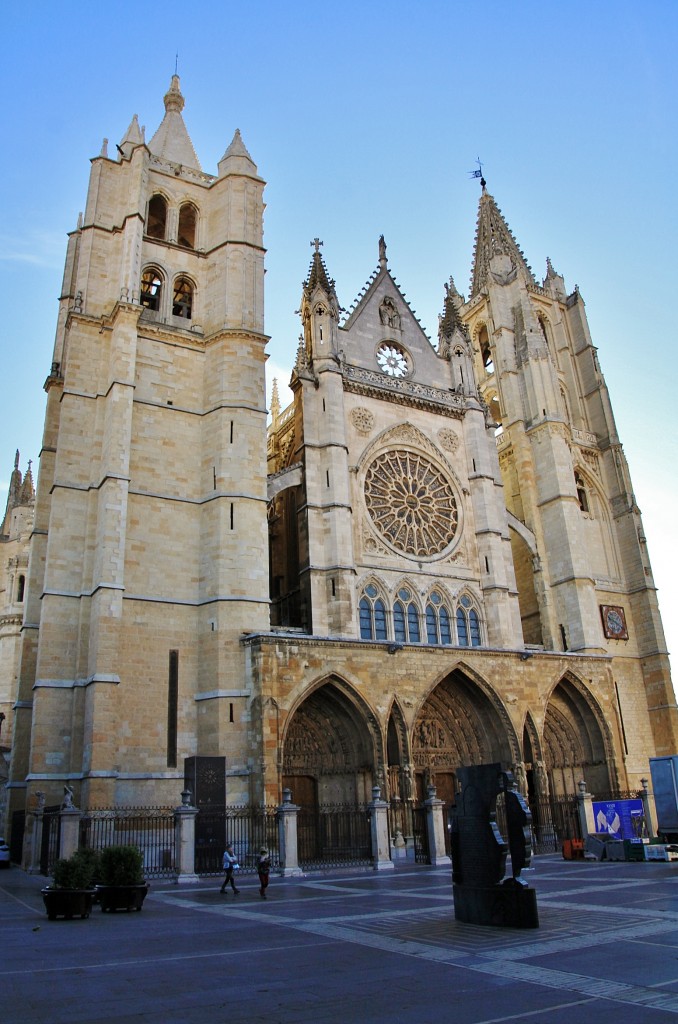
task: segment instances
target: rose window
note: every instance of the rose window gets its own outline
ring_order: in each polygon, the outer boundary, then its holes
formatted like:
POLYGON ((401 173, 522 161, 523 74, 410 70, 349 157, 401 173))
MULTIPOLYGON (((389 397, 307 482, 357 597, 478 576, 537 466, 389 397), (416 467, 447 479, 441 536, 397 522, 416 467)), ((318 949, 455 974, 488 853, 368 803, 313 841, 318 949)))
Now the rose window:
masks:
POLYGON ((376 356, 377 362, 381 370, 387 375, 393 377, 406 377, 409 371, 409 365, 407 357, 404 351, 397 345, 390 343, 382 343, 378 348, 376 356))
POLYGON ((365 481, 365 498, 368 512, 377 530, 394 547, 407 554, 424 557, 441 553, 450 545, 457 531, 458 519, 457 505, 450 482, 440 469, 425 456, 407 451, 391 451, 378 456, 368 468, 365 481))

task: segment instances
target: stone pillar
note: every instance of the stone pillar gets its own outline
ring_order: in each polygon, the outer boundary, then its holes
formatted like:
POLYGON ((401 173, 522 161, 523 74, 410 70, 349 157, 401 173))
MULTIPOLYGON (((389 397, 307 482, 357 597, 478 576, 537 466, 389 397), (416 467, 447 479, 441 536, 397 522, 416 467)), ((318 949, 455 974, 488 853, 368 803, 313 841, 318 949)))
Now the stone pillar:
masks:
POLYGON ((653 813, 653 809, 648 788, 648 780, 644 778, 641 781, 642 788, 638 794, 643 803, 644 813, 647 835, 650 839, 656 837, 657 833, 655 825, 655 818, 653 813))
POLYGON ((297 822, 298 806, 293 804, 291 791, 285 788, 282 795, 283 801, 278 808, 278 827, 280 872, 283 877, 290 877, 303 875, 298 863, 298 841, 297 822))
POLYGON ((182 792, 182 805, 176 808, 174 813, 175 825, 175 857, 176 883, 180 885, 193 884, 199 881, 199 877, 195 872, 195 821, 199 812, 197 808, 192 805, 192 793, 189 788, 182 792))
POLYGON ((583 780, 578 783, 579 790, 577 797, 577 806, 582 839, 585 840, 588 835, 596 832, 595 821, 592 804, 593 796, 587 792, 586 784, 583 780))
POLYGON ((30 845, 24 841, 24 854, 28 854, 25 861, 26 865, 26 869, 29 874, 36 874, 40 873, 40 868, 42 841, 44 806, 44 795, 39 793, 38 797, 40 802, 37 808, 33 810, 32 834, 30 840, 30 845))
POLYGON ((427 789, 428 796, 425 802, 428 844, 429 850, 429 861, 434 866, 448 866, 452 863, 448 854, 447 856, 445 845, 445 831, 446 825, 443 812, 444 802, 436 797, 436 786, 430 784, 427 789))
POLYGON ((62 807, 59 815, 60 833, 60 841, 59 854, 60 858, 67 859, 79 849, 79 837, 81 813, 79 809, 73 806, 62 807))
POLYGON ((372 854, 373 858, 373 866, 376 871, 394 869, 394 864, 390 856, 390 849, 388 829, 388 803, 381 799, 381 791, 379 786, 373 786, 372 791, 372 800, 368 806, 370 818, 372 854))

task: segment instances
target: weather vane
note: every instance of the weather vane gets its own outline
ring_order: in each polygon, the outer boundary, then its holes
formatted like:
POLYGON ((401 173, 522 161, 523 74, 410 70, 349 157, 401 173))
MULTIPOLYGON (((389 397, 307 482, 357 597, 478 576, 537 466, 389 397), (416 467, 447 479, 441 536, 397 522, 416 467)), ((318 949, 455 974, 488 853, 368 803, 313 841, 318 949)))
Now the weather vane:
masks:
POLYGON ((175 57, 175 71, 174 73, 176 77, 178 74, 178 52, 177 50, 175 57))
POLYGON ((470 171, 468 175, 472 178, 479 179, 483 190, 486 186, 486 182, 483 176, 482 171, 482 164, 479 157, 477 159, 477 169, 470 171))

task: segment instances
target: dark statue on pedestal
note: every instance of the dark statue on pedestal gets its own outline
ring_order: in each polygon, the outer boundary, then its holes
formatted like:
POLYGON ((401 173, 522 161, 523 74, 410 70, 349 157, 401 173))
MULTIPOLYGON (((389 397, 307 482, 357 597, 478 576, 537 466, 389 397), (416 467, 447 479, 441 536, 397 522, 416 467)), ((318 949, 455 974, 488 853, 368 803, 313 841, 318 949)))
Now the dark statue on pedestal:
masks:
POLYGON ((515 780, 511 772, 503 771, 499 763, 459 768, 457 775, 462 787, 451 815, 454 907, 456 919, 467 923, 526 928, 539 926, 535 892, 521 876, 521 872, 531 861, 531 814, 525 800, 516 788, 515 780), (499 793, 504 793, 505 801, 508 843, 504 839, 496 822, 496 802, 499 793), (507 855, 510 851, 512 876, 504 879, 507 855))

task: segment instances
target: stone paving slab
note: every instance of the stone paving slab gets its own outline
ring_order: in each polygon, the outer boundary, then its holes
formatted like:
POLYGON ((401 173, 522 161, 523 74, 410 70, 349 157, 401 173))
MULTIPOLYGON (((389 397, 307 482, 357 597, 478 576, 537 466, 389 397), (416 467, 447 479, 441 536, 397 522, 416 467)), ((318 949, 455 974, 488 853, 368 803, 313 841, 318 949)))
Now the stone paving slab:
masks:
POLYGON ((65 1022, 199 1024, 306 1024, 381 1024, 448 1024, 562 1024, 590 1020, 600 1024, 652 1024, 678 1020, 678 864, 652 862, 645 864, 566 862, 555 856, 537 858, 529 879, 537 891, 541 928, 522 931, 465 925, 454 921, 450 870, 408 866, 389 873, 366 872, 285 880, 273 876, 267 902, 259 899, 254 879, 242 879, 240 896, 218 894, 220 879, 184 887, 154 882, 141 914, 104 915, 96 908, 88 921, 47 921, 39 890, 44 881, 16 870, 0 873, 0 1021, 4 1024, 61 1024, 65 1022))

